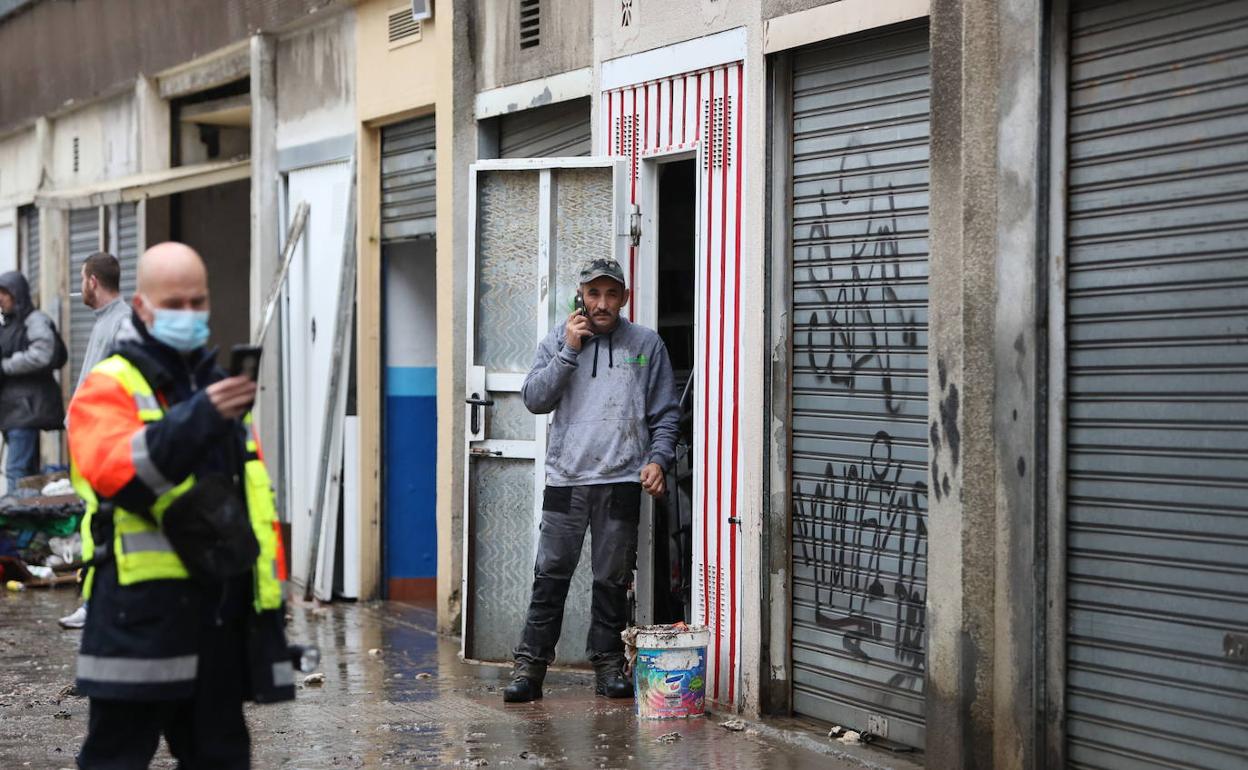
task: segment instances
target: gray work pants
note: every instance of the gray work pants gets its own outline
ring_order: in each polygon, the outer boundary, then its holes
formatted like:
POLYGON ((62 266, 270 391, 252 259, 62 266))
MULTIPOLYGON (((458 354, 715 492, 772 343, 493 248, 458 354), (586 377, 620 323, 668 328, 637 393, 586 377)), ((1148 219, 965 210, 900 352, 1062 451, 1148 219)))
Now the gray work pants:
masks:
POLYGON ((531 600, 521 640, 514 653, 518 671, 541 677, 555 657, 555 648, 560 636, 567 593, 580 556, 586 529, 590 530, 593 580, 590 627, 587 642, 587 654, 594 663, 623 658, 623 645, 620 635, 628 623, 628 590, 636 560, 641 487, 639 483, 613 484, 546 488, 531 600))

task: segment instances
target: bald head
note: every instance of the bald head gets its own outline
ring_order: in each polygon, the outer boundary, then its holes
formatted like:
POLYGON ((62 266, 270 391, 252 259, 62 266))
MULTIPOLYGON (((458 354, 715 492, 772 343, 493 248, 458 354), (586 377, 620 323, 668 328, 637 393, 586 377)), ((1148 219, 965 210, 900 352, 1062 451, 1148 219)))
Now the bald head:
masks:
POLYGON ((203 261, 196 251, 187 245, 176 242, 164 242, 151 247, 140 258, 137 270, 137 290, 134 300, 135 309, 146 324, 151 325, 155 309, 186 310, 209 310, 207 271, 203 261))

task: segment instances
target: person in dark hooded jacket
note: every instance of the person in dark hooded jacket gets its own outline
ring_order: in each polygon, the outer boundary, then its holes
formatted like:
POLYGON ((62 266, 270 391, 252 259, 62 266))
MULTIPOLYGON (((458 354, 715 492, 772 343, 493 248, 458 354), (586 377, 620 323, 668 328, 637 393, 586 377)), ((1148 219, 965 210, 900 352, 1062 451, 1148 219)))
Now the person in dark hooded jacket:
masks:
POLYGON ((54 322, 48 315, 33 306, 27 280, 19 271, 0 273, 0 307, 3 323, 0 333, 0 426, 8 451, 5 472, 9 489, 14 490, 17 480, 38 473, 40 431, 63 429, 64 409, 61 390, 54 377, 58 354, 58 337, 54 322))

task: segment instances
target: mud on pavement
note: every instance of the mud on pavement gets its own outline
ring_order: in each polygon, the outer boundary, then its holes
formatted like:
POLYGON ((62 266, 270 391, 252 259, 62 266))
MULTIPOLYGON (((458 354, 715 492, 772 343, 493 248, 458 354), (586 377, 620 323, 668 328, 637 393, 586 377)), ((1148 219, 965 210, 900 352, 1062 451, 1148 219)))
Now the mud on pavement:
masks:
MULTIPOLYGON (((732 733, 711 720, 638 721, 631 701, 611 701, 593 697, 589 674, 551 672, 541 702, 504 706, 500 696, 509 672, 503 668, 462 664, 455 640, 437 637, 433 611, 397 603, 337 604, 319 608, 292 608, 289 638, 321 647, 323 685, 302 686, 294 703, 247 707, 255 768, 492 767, 613 768, 776 768, 782 770, 842 767, 838 761, 814 752, 771 741, 749 730, 732 733)), ((72 694, 73 670, 79 632, 60 630, 55 619, 72 611, 78 599, 72 589, 7 593, 0 597, 0 768, 71 768, 87 727, 87 700, 72 694)), ((175 763, 162 746, 153 767, 175 767, 175 763)))

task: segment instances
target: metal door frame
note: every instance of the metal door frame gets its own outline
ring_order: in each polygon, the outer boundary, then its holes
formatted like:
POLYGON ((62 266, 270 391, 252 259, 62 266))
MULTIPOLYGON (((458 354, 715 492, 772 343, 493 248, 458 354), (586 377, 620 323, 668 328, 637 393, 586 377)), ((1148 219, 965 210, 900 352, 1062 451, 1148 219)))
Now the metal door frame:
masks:
POLYGON ((1039 432, 1046 457, 1039 470, 1046 475, 1039 487, 1046 498, 1035 507, 1046 520, 1036 531, 1045 538, 1041 566, 1045 573, 1041 586, 1047 595, 1038 605, 1042 618, 1036 619, 1041 648, 1036 665, 1038 682, 1035 707, 1044 711, 1033 719, 1038 735, 1036 754, 1047 767, 1065 767, 1066 604, 1067 382, 1066 274, 1069 41, 1069 0, 1051 0, 1047 9, 1049 31, 1047 45, 1049 59, 1047 99, 1041 99, 1041 110, 1048 110, 1047 144, 1042 136, 1040 150, 1047 153, 1047 176, 1041 175, 1040 184, 1047 187, 1038 200, 1048 206, 1047 220, 1040 218, 1041 227, 1047 227, 1043 267, 1047 274, 1047 345, 1039 376, 1047 391, 1044 401, 1038 405, 1043 423, 1039 432))
MULTIPOLYGON (((479 160, 469 166, 467 250, 469 261, 466 278, 465 339, 465 383, 462 398, 470 397, 474 390, 484 396, 491 391, 491 381, 499 391, 518 392, 524 375, 487 375, 484 368, 475 366, 476 279, 477 269, 478 173, 494 171, 530 171, 539 173, 538 260, 539 291, 534 304, 537 320, 535 347, 551 328, 549 308, 554 289, 551 243, 555 225, 555 187, 552 183, 554 170, 604 168, 613 171, 614 200, 612 226, 618 259, 621 237, 628 235, 628 217, 622 209, 627 199, 625 183, 630 179, 627 159, 599 156, 582 157, 479 160)), ((461 590, 462 600, 460 658, 475 663, 469 652, 474 610, 470 581, 473 563, 471 453, 473 443, 490 443, 484 436, 484 423, 477 439, 471 429, 471 405, 463 404, 465 423, 463 447, 463 495, 462 502, 463 540, 461 590)), ((504 457, 532 459, 534 468, 533 530, 533 549, 535 555, 543 498, 548 415, 534 415, 535 431, 532 449, 519 445, 531 443, 523 441, 497 441, 490 445, 504 457)))
POLYGON ((791 332, 792 266, 791 262, 792 176, 792 52, 786 51, 772 57, 768 63, 767 108, 766 198, 765 247, 769 256, 764 262, 765 322, 769 335, 770 360, 766 370, 767 384, 764 391, 768 441, 764 445, 764 509, 767 513, 763 534, 767 566, 759 577, 765 581, 761 593, 764 605, 760 614, 768 623, 760 631, 762 650, 761 668, 770 674, 763 685, 761 703, 764 713, 791 715, 793 699, 792 654, 792 542, 791 491, 792 337, 791 332))
MULTIPOLYGON (((641 224, 640 241, 637 251, 637 273, 634 279, 634 287, 641 287, 644 301, 633 306, 634 322, 658 331, 658 237, 659 217, 657 213, 659 166, 691 159, 699 169, 706 149, 706 142, 699 142, 695 147, 656 153, 638 158, 637 204, 640 210, 641 224)), ((654 600, 653 565, 655 542, 654 500, 648 495, 642 495, 635 586, 637 625, 649 625, 653 623, 654 600)), ((700 293, 696 287, 702 285, 701 262, 696 257, 702 253, 704 230, 701 205, 697 205, 703 190, 702 175, 695 171, 694 207, 697 218, 695 222, 695 299, 694 314, 697 319, 700 293)), ((700 440, 705 440, 694 420, 694 452, 700 440)), ((694 463, 695 490, 700 473, 694 463)), ((694 388, 695 410, 697 389, 694 388)))

